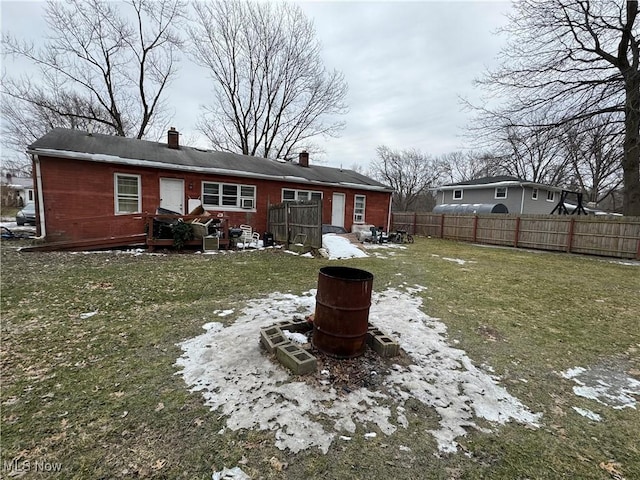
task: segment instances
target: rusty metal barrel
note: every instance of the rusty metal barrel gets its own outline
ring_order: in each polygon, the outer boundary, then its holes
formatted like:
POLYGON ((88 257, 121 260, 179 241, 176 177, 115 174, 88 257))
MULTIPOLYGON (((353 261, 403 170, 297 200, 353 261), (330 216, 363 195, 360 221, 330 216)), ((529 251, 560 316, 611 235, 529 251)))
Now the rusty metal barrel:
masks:
POLYGON ((340 358, 350 358, 359 356, 365 351, 368 326, 368 320, 373 280, 373 275, 365 270, 339 266, 323 267, 319 272, 312 340, 313 346, 325 354, 340 358))

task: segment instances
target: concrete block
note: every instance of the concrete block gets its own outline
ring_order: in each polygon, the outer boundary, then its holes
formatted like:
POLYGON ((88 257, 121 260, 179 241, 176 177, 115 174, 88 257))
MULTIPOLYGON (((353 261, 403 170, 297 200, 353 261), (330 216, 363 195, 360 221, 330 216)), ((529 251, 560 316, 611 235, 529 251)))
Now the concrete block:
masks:
POLYGON ((373 345, 375 337, 380 336, 384 336, 385 334, 377 328, 372 326, 370 326, 367 332, 366 340, 367 344, 370 348, 373 348, 373 345))
POLYGON ((281 330, 286 330, 292 332, 305 333, 313 329, 313 324, 304 319, 294 319, 292 320, 279 322, 277 325, 281 330))
POLYGON ((399 344, 389 337, 385 335, 378 335, 373 337, 371 347, 382 357, 392 357, 398 355, 399 351, 399 344))
POLYGON ((281 364, 289 369, 296 375, 300 375, 316 371, 317 366, 317 362, 315 357, 292 343, 288 343, 283 345, 279 345, 276 350, 276 355, 281 364))
POLYGON ((260 342, 269 353, 273 353, 278 346, 283 344, 288 343, 288 340, 282 332, 280 328, 276 327, 269 327, 271 328, 261 329, 260 332, 260 342))

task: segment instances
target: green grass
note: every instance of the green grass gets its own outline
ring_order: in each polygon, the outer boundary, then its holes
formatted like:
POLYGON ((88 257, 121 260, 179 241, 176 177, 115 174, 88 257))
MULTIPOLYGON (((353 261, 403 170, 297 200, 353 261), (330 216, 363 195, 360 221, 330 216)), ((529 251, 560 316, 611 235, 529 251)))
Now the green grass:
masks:
POLYGON ((599 408, 604 420, 596 424, 574 413, 571 407, 594 408, 594 402, 572 395, 572 384, 556 373, 571 367, 612 362, 637 376, 640 369, 640 267, 617 264, 597 258, 484 247, 418 238, 415 244, 388 259, 370 258, 332 262, 366 269, 375 274, 374 290, 380 291, 404 282, 428 287, 422 293, 425 313, 442 319, 448 325, 449 337, 477 363, 491 365, 505 387, 533 411, 543 413, 541 429, 529 429, 517 424, 491 428, 493 433, 472 432, 460 439, 461 453, 437 456, 436 443, 426 431, 437 423, 437 413, 416 401, 406 403, 410 427, 387 437, 333 444, 327 456, 311 449, 294 455, 276 449, 270 432, 246 431, 219 433, 226 420, 204 406, 200 393, 189 393, 174 364, 181 352, 175 343, 202 333, 201 325, 215 318, 213 310, 234 308, 237 313, 248 299, 264 296, 273 291, 300 293, 316 286, 318 269, 330 263, 326 260, 302 258, 275 251, 209 256, 188 254, 131 256, 123 254, 18 253, 10 242, 2 244, 2 379, 1 442, 3 467, 13 459, 32 462, 24 478, 44 478, 34 469, 36 461, 60 462, 62 471, 46 478, 210 478, 213 471, 238 465, 255 478, 327 479, 504 478, 614 478, 601 466, 614 465, 627 479, 640 478, 640 452, 637 445, 640 417, 638 410, 599 408), (81 320, 80 314, 98 310, 98 315, 81 320), (281 472, 272 459, 289 464, 281 472), (463 266, 442 257, 465 259, 463 266), (411 452, 399 451, 398 445, 411 446, 411 452))

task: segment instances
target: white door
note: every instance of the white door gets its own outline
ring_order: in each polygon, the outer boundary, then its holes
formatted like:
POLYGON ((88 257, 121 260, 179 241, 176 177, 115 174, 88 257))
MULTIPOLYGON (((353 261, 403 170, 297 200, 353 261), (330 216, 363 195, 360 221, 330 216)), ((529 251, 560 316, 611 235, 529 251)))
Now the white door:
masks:
POLYGON ((160 178, 160 207, 166 209, 182 214, 184 214, 184 181, 180 179, 160 178))
POLYGON ((333 193, 332 204, 332 217, 331 224, 334 225, 344 227, 345 205, 345 195, 340 193, 333 193))

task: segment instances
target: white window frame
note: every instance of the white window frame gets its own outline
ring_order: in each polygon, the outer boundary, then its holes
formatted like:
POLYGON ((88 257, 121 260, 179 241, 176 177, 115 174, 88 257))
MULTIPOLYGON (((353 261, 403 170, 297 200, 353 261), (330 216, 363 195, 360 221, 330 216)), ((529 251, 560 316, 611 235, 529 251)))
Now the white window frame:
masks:
POLYGON ((121 173, 116 172, 114 175, 114 209, 115 215, 123 215, 136 214, 141 212, 142 195, 141 188, 141 175, 121 173), (137 195, 120 193, 118 189, 118 178, 126 178, 135 179, 137 184, 137 195), (136 211, 120 211, 119 202, 121 200, 131 200, 135 199, 137 203, 136 211))
POLYGON ((555 200, 555 192, 551 190, 548 190, 547 192, 547 196, 546 201, 550 202, 554 202, 555 200))
POLYGON ((506 199, 508 194, 508 187, 495 187, 494 196, 495 199, 506 199), (503 196, 499 196, 498 194, 499 190, 504 190, 504 194, 503 196))
POLYGON ((206 181, 202 181, 201 190, 202 208, 223 211, 249 211, 256 212, 257 187, 253 185, 220 182, 206 181), (205 188, 212 185, 217 186, 217 193, 206 193, 205 188), (227 203, 231 197, 235 199, 233 204, 227 203), (235 189, 235 194, 230 194, 229 189, 235 189), (214 198, 218 203, 207 203, 214 198), (248 188, 253 192, 247 192, 248 188), (227 191, 225 196, 225 189, 227 191))
POLYGON ((298 201, 321 200, 322 202, 323 196, 323 192, 321 191, 302 190, 289 188, 282 188, 281 192, 281 196, 282 202, 293 201, 298 201), (292 193, 292 198, 285 198, 285 192, 292 193), (315 196, 317 198, 312 198, 315 196))
POLYGON ((459 200, 463 199, 463 189, 454 189, 452 195, 453 200, 459 200), (459 192, 459 196, 455 195, 459 192))
POLYGON ((533 188, 532 190, 532 194, 531 196, 532 200, 538 200, 539 193, 539 189, 537 188, 533 188))
POLYGON ((354 210, 353 223, 365 223, 366 201, 366 195, 354 195, 354 210), (358 207, 359 199, 362 203, 362 207, 358 207))

